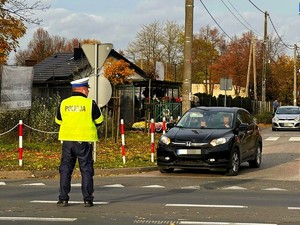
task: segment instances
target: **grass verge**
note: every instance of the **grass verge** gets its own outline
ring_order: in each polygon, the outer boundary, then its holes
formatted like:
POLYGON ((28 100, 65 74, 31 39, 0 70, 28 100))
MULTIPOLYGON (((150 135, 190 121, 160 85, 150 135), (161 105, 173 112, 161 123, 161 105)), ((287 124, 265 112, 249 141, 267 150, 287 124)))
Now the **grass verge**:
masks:
MULTIPOLYGON (((121 152, 121 137, 117 140, 110 138, 105 140, 101 136, 97 143, 96 160, 94 163, 94 169, 121 168, 155 166, 155 163, 151 163, 151 142, 150 135, 141 131, 130 131, 125 134, 126 155, 125 153, 126 162, 124 165, 121 152)), ((60 162, 61 150, 61 145, 59 141, 53 143, 29 142, 23 141, 23 155, 22 166, 19 166, 19 145, 18 140, 12 143, 8 143, 0 138, 0 170, 14 171, 15 170, 36 171, 57 170, 60 162)), ((162 134, 155 134, 155 143, 162 134)), ((78 168, 78 162, 75 167, 78 168)))

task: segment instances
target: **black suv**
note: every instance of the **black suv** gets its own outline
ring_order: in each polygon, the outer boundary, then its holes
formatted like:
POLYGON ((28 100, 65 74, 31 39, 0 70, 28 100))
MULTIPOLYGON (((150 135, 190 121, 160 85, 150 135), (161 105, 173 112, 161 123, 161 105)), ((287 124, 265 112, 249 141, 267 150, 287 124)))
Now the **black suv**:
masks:
POLYGON ((158 142, 157 151, 157 165, 161 173, 173 172, 175 168, 188 169, 199 169, 204 168, 216 171, 223 170, 227 175, 236 176, 239 172, 240 164, 244 162, 248 162, 250 167, 259 168, 261 164, 262 156, 262 139, 260 129, 249 112, 243 108, 229 107, 196 107, 187 111, 174 127, 169 130, 166 134, 162 135, 158 142))

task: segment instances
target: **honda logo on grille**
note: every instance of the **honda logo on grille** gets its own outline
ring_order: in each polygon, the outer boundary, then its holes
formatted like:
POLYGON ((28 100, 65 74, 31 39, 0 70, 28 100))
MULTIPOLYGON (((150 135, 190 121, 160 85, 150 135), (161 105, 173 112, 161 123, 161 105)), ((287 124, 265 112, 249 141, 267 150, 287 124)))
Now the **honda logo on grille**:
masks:
POLYGON ((192 144, 192 142, 191 141, 187 141, 186 144, 186 146, 191 146, 192 144))

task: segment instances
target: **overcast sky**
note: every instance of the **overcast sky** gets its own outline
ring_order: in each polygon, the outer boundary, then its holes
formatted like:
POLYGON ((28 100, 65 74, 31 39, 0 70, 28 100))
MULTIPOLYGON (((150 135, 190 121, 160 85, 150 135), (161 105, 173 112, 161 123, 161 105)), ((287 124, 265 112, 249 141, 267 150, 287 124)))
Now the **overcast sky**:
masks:
MULTIPOLYGON (((37 12, 35 16, 44 20, 41 26, 29 25, 27 33, 21 40, 20 45, 20 49, 25 49, 32 38, 34 32, 38 27, 42 27, 48 31, 50 35, 58 35, 69 39, 74 38, 87 38, 100 40, 103 43, 112 43, 115 50, 125 50, 130 42, 134 40, 137 33, 141 28, 142 25, 147 25, 157 20, 163 23, 167 21, 176 21, 179 25, 184 25, 185 15, 185 0, 42 0, 43 4, 50 5, 50 9, 45 12, 37 12)), ((194 0, 194 33, 198 32, 200 28, 209 25, 217 28, 222 32, 216 23, 225 31, 228 36, 232 37, 235 35, 239 36, 243 33, 251 29, 255 32, 258 37, 263 38, 264 20, 264 11, 268 12, 279 35, 281 35, 284 42, 289 45, 298 44, 300 47, 300 29, 299 0, 200 0, 194 0), (207 9, 214 18, 216 22, 212 19, 207 11, 207 9), (206 6, 206 10, 200 1, 206 6)), ((269 19, 268 24, 268 34, 276 34, 269 19)), ((26 0, 31 3, 34 0, 26 0)))

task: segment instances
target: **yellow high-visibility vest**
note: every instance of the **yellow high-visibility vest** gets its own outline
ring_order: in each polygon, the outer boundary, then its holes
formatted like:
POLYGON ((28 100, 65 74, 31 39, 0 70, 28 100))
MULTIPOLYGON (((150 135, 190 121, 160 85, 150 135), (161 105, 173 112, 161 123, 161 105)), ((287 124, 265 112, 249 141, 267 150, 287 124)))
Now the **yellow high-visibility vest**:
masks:
POLYGON ((92 99, 87 98, 80 96, 73 96, 63 100, 60 107, 60 111, 62 119, 61 121, 56 118, 55 117, 55 121, 60 124, 60 128, 59 132, 58 139, 64 141, 81 141, 88 142, 97 141, 98 137, 97 130, 95 124, 101 123, 103 120, 103 114, 93 122, 92 115, 92 99))

